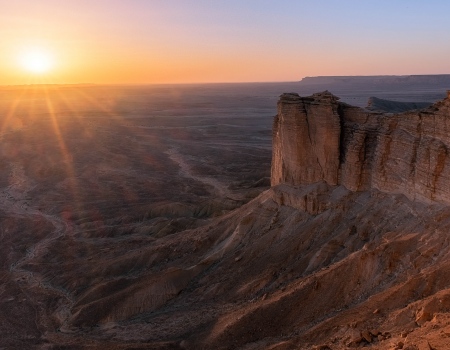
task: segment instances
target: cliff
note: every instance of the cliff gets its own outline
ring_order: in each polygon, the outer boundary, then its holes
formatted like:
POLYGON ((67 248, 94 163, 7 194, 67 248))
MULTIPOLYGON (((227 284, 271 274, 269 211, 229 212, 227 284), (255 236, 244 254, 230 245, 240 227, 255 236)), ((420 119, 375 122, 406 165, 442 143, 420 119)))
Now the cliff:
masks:
POLYGON ((399 113, 413 110, 424 109, 430 106, 433 103, 425 102, 402 102, 382 99, 375 97, 370 97, 366 109, 373 111, 391 113, 399 113))
POLYGON ((393 88, 400 89, 409 89, 412 87, 418 87, 419 89, 428 88, 432 88, 434 89, 438 87, 444 89, 448 88, 450 81, 450 74, 437 74, 435 75, 385 75, 363 76, 327 76, 305 77, 299 82, 303 85, 320 85, 334 88, 338 86, 345 87, 361 87, 361 89, 365 90, 371 87, 382 87, 385 89, 393 88))
POLYGON ((353 191, 377 189, 383 192, 403 194, 412 199, 450 203, 450 169, 449 158, 450 136, 450 94, 443 100, 423 110, 390 115, 370 111, 343 103, 335 96, 326 91, 307 97, 301 97, 296 93, 283 94, 278 103, 278 113, 274 120, 273 133, 273 157, 271 173, 271 184, 276 185, 283 183, 294 186, 324 181, 330 185, 342 185, 353 191))

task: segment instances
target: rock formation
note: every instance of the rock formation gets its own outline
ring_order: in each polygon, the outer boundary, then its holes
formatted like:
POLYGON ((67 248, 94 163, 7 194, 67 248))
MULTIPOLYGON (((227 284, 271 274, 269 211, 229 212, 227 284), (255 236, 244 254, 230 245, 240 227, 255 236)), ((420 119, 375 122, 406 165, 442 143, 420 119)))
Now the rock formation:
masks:
POLYGON ((341 130, 338 109, 337 98, 329 93, 315 95, 311 98, 301 98, 295 94, 283 94, 278 105, 278 115, 275 120, 273 131, 272 185, 283 182, 295 185, 312 183, 324 180, 331 185, 337 185, 338 179, 340 134, 341 130))
POLYGON ((282 95, 278 104, 278 114, 274 122, 272 177, 272 185, 283 183, 295 186, 323 181, 331 185, 342 185, 353 191, 376 189, 386 192, 406 195, 410 199, 418 199, 450 204, 450 165, 449 158, 450 136, 450 96, 424 110, 392 115, 385 115, 339 102, 337 97, 326 91, 305 98, 292 93, 282 95))
MULTIPOLYGON (((0 349, 188 349, 347 350, 351 348, 428 350, 450 348, 450 211, 448 149, 449 98, 423 110, 389 116, 344 104, 327 91, 307 97, 287 93, 281 97, 274 125, 272 187, 238 208, 204 220, 205 214, 235 208, 234 199, 222 197, 220 207, 212 201, 195 208, 197 193, 191 202, 181 202, 178 181, 191 191, 199 180, 224 197, 232 190, 208 175, 199 176, 178 149, 167 150, 158 135, 170 137, 158 128, 152 142, 148 142, 149 132, 127 134, 119 127, 121 139, 104 132, 103 121, 65 120, 62 128, 68 148, 78 151, 76 169, 84 169, 76 180, 94 193, 80 202, 85 208, 96 207, 96 213, 70 213, 69 182, 61 171, 48 173, 50 151, 59 140, 44 132, 47 123, 4 135, 2 143, 4 168, 0 207, 2 252, 0 259, 0 349), (122 204, 116 206, 115 187, 102 187, 102 183, 121 184, 128 194, 143 193, 144 197, 128 209, 122 204), (182 179, 173 181, 174 198, 149 207, 150 193, 166 194, 170 182, 162 182, 161 176, 168 177, 171 171, 182 179), (142 162, 125 163, 138 154, 152 155, 146 168, 142 162), (47 159, 45 173, 31 161, 47 159), (161 171, 146 183, 156 163, 161 171), (143 137, 139 146, 129 147, 130 140, 143 137), (98 159, 87 150, 101 146, 98 159), (159 183, 160 193, 148 186, 159 183), (186 216, 202 217, 192 222, 186 216), (122 175, 118 170, 131 169, 122 175)), ((233 151, 228 161, 221 152, 221 162, 242 171, 233 151)), ((53 164, 55 169, 64 169, 62 160, 53 164)), ((115 131, 118 125, 105 130, 115 131)), ((209 154, 217 156, 216 148, 209 154)))
POLYGON ((399 113, 413 110, 424 109, 433 104, 429 102, 403 102, 395 101, 374 97, 370 97, 367 104, 367 109, 378 112, 393 113, 399 113))
POLYGON ((300 82, 305 85, 307 84, 319 86, 333 87, 340 86, 353 87, 351 88, 359 87, 362 89, 366 89, 370 87, 376 87, 382 90, 388 89, 394 87, 399 90, 410 88, 412 86, 416 86, 422 89, 425 88, 436 88, 438 87, 443 89, 448 88, 450 81, 450 74, 438 74, 436 75, 389 75, 367 76, 327 76, 305 77, 300 82))

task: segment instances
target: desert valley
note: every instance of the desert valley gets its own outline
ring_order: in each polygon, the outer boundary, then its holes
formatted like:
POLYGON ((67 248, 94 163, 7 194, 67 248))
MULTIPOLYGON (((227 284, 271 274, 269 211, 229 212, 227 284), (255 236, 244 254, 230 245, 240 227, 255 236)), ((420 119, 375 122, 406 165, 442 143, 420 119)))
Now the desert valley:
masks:
POLYGON ((392 77, 310 77, 297 83, 125 86, 75 85, 35 85, 0 88, 1 131, 0 202, 1 227, 0 278, 0 349, 343 349, 352 348, 429 350, 450 348, 450 257, 448 253, 450 221, 449 152, 450 118, 449 75, 392 77))

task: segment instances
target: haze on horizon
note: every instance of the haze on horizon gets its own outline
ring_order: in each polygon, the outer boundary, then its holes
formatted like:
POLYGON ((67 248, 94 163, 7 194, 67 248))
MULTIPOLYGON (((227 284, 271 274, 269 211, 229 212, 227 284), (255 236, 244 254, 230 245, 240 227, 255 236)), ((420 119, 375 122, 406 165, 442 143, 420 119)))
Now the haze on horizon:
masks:
POLYGON ((366 2, 354 0, 302 1, 236 0, 218 1, 194 0, 190 1, 176 0, 76 0, 61 1, 53 0, 16 0, 3 3, 0 15, 0 50, 2 57, 0 68, 0 85, 39 83, 101 83, 124 84, 295 81, 307 76, 332 75, 373 75, 440 74, 450 73, 450 47, 447 43, 447 35, 450 31, 448 17, 450 2, 442 0, 420 1, 380 1, 366 2), (31 53, 32 57, 50 57, 52 64, 40 61, 28 62, 25 66, 20 62, 31 53))

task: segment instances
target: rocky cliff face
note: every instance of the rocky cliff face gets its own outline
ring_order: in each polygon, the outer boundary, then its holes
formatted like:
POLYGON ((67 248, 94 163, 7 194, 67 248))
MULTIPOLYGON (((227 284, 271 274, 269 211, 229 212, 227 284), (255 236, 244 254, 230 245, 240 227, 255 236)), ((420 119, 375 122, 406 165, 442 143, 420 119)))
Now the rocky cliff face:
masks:
POLYGON ((295 186, 323 181, 331 185, 342 185, 353 191, 362 191, 372 189, 405 195, 410 199, 450 203, 450 162, 449 158, 450 138, 450 96, 426 109, 393 115, 377 113, 342 103, 333 95, 326 91, 306 98, 293 93, 282 95, 278 103, 278 113, 274 122, 272 177, 272 185, 283 183, 295 186))

